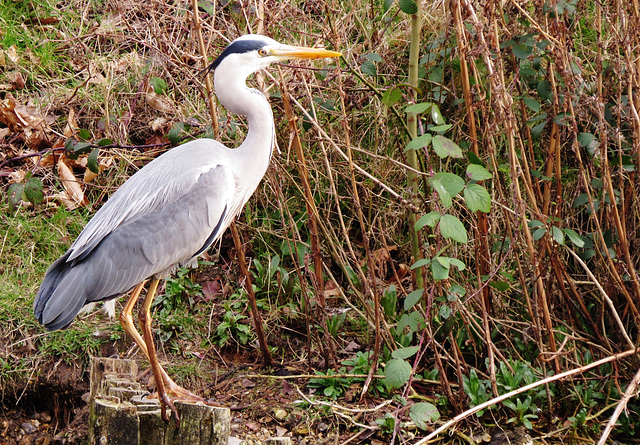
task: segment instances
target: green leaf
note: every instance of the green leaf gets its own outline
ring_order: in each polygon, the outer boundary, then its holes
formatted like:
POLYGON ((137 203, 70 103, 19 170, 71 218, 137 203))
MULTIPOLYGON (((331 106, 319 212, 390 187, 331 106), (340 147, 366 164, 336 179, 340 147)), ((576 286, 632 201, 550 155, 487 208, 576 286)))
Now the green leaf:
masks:
POLYGON ((582 132, 578 134, 577 139, 581 146, 585 147, 589 147, 590 144, 595 140, 595 136, 593 134, 589 133, 582 132))
POLYGON ((413 0, 399 0, 399 6, 400 10, 401 10, 407 14, 413 14, 417 13, 418 9, 418 7, 415 1, 413 0))
POLYGON ((400 388, 409 380, 412 372, 412 367, 408 362, 402 359, 394 358, 386 363, 384 375, 385 375, 384 380, 387 389, 400 388))
POLYGON ((527 45, 519 44, 515 45, 513 45, 512 50, 514 55, 520 59, 528 59, 528 57, 532 55, 532 47, 527 45))
POLYGON ((416 354, 419 350, 419 346, 415 346, 411 347, 408 347, 395 350, 391 354, 394 359, 407 359, 411 357, 416 354))
POLYGON ((553 94, 551 88, 551 84, 548 80, 543 80, 538 83, 537 90, 538 96, 544 99, 551 101, 553 97, 553 94))
POLYGON ((456 143, 442 135, 437 135, 433 137, 432 145, 434 150, 439 157, 443 158, 448 156, 456 158, 463 158, 462 150, 456 143))
POLYGON ((65 143, 65 155, 70 159, 77 159, 81 155, 89 153, 91 150, 91 145, 86 142, 80 142, 73 138, 68 138, 65 143))
POLYGON ((383 4, 383 8, 384 12, 387 12, 391 7, 395 1, 396 0, 384 0, 383 4))
POLYGON ((405 113, 420 114, 425 112, 426 111, 431 109, 433 105, 433 103, 429 102, 425 102, 421 103, 415 104, 410 105, 405 108, 405 113))
POLYGON ((161 95, 165 93, 167 88, 167 84, 166 81, 161 78, 157 77, 153 77, 149 80, 149 84, 153 87, 155 93, 159 95, 161 95))
POLYGON ((43 185, 40 179, 34 177, 30 177, 24 185, 24 194, 27 200, 33 204, 37 205, 43 202, 44 198, 43 185))
POLYGON ((474 212, 481 211, 489 214, 491 206, 491 197, 486 188, 478 184, 470 184, 465 188, 464 193, 465 202, 470 211, 474 212))
POLYGON ((438 125, 430 127, 429 126, 429 131, 439 133, 441 134, 444 133, 454 126, 450 124, 441 124, 443 125, 438 125))
POLYGON ((420 289, 415 290, 408 294, 404 301, 404 310, 407 311, 410 309, 421 299, 424 292, 424 289, 420 288, 420 289))
POLYGON ((180 122, 173 125, 172 128, 168 131, 167 136, 172 145, 177 146, 180 142, 182 133, 184 129, 184 124, 180 122))
POLYGON ((581 248, 585 246, 585 242, 582 236, 581 237, 578 233, 571 229, 566 228, 562 230, 564 231, 564 233, 568 236, 570 240, 576 247, 581 248))
POLYGON ((411 140, 407 146, 404 151, 417 150, 421 149, 430 145, 432 140, 432 136, 430 133, 426 133, 411 140))
POLYGON ((99 164, 98 162, 99 148, 94 148, 90 153, 88 157, 87 164, 87 168, 94 173, 97 174, 99 173, 99 164))
POLYGON ((441 217, 439 226, 441 235, 446 238, 449 238, 461 243, 466 244, 468 241, 467 231, 461 221, 457 217, 448 214, 441 217))
POLYGON ((537 220, 533 220, 528 222, 528 227, 531 228, 543 227, 544 225, 541 221, 537 220))
POLYGON ((381 56, 379 54, 375 53, 369 53, 364 56, 367 60, 369 60, 373 62, 382 62, 383 60, 381 56))
POLYGON ((537 138, 539 138, 543 131, 546 125, 546 121, 545 121, 531 128, 531 131, 532 137, 537 138))
POLYGON ((451 207, 452 202, 452 198, 465 188, 465 184, 463 179, 456 175, 448 172, 439 172, 431 177, 428 181, 431 186, 436 190, 445 208, 451 207))
POLYGON ((97 144, 99 147, 103 147, 108 145, 112 145, 113 143, 113 141, 111 139, 107 138, 101 138, 97 143, 97 144))
POLYGON ((362 63, 360 68, 363 74, 371 75, 372 76, 376 76, 377 74, 377 69, 375 63, 369 60, 366 60, 362 63))
POLYGON ((398 88, 394 87, 385 91, 382 97, 382 103, 388 106, 393 105, 398 102, 402 99, 402 91, 398 88))
POLYGON ((9 207, 12 212, 15 212, 22 200, 22 196, 24 191, 24 184, 20 183, 13 183, 8 187, 7 192, 9 207))
POLYGON ((544 227, 543 227, 536 229, 533 233, 533 239, 536 241, 542 238, 546 232, 546 228, 544 227))
MULTIPOLYGON (((445 124, 445 120, 437 104, 433 104, 433 105, 431 109, 431 116, 432 120, 435 124, 439 126, 443 126, 445 124)), ((438 130, 433 130, 436 131, 438 130)))
POLYGON ((563 245, 565 244, 563 231, 558 227, 556 226, 552 226, 551 229, 551 233, 553 238, 558 244, 563 245))
POLYGON ((415 224, 415 230, 418 231, 422 229, 426 225, 432 228, 435 227, 441 216, 440 212, 432 211, 427 214, 422 216, 415 224))
POLYGON ((536 113, 540 110, 541 106, 540 102, 532 98, 527 96, 528 97, 523 97, 523 101, 526 106, 536 113))
POLYGON ((434 281, 439 281, 448 279, 449 275, 450 266, 449 261, 443 260, 439 257, 435 257, 431 263, 431 269, 434 281))
POLYGON ((477 181, 486 180, 492 178, 492 174, 484 167, 480 165, 474 164, 469 164, 466 169, 467 175, 471 180, 477 181))
POLYGON ((465 269, 465 264, 461 261, 455 258, 448 258, 449 263, 454 266, 459 270, 461 271, 465 269))
POLYGON ((429 423, 436 421, 440 418, 440 415, 437 408, 433 404, 426 402, 422 402, 412 405, 409 409, 409 415, 418 428, 422 430, 429 430, 429 423))
POLYGON ((79 129, 77 133, 77 137, 83 140, 83 141, 87 141, 92 139, 92 134, 89 130, 85 129, 79 129))
POLYGON ((411 267, 412 270, 421 267, 429 265, 431 261, 430 259, 424 259, 424 258, 416 261, 411 267))

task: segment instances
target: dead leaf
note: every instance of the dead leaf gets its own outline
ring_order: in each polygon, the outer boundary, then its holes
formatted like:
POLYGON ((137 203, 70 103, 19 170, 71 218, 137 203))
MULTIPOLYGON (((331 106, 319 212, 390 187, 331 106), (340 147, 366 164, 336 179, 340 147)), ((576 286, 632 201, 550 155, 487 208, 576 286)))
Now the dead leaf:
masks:
POLYGON ((160 112, 174 114, 175 112, 175 107, 172 102, 168 97, 161 95, 156 94, 152 86, 148 84, 145 96, 146 101, 149 106, 160 112))
POLYGON ((209 280, 202 284, 202 294, 206 297, 207 301, 211 301, 214 297, 220 295, 222 289, 220 281, 209 280))
POLYGON ((245 378, 243 378, 240 383, 244 388, 252 388, 256 386, 256 383, 252 380, 245 378))
POLYGON ((7 93, 7 97, 0 102, 0 121, 4 124, 14 133, 19 134, 21 139, 31 148, 37 149, 44 145, 48 140, 47 134, 50 130, 43 117, 37 114, 35 110, 22 104, 17 103, 11 95, 7 93))
POLYGON ((75 114, 75 110, 72 106, 69 111, 67 119, 67 123, 63 131, 64 136, 67 138, 74 136, 78 128, 79 128, 75 117, 76 113, 75 114))
POLYGON ((340 289, 336 283, 332 280, 328 280, 325 284, 324 290, 324 294, 325 298, 330 297, 337 297, 341 295, 341 293, 340 289))
POLYGON ((6 56, 12 63, 17 64, 20 60, 20 55, 19 57, 17 46, 14 44, 5 51, 4 53, 6 56))
MULTIPOLYGON (((71 168, 65 161, 71 161, 63 155, 60 158, 57 165, 58 167, 58 172, 68 197, 75 204, 75 208, 82 206, 86 206, 90 203, 84 194, 81 186, 78 182, 71 168)), ((59 196, 65 207, 71 210, 70 204, 63 196, 59 196)))

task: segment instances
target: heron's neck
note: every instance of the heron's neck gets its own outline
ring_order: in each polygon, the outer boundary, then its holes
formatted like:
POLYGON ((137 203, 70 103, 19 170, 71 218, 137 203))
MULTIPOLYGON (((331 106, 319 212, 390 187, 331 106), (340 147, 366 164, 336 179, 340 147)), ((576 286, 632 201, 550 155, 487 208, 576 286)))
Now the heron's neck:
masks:
POLYGON ((257 178, 258 183, 268 167, 274 143, 274 122, 271 108, 267 100, 260 91, 246 87, 246 78, 236 75, 227 75, 227 72, 221 69, 216 71, 214 80, 217 96, 223 106, 230 112, 247 117, 249 128, 245 141, 233 151, 238 157, 242 158, 239 163, 246 173, 250 173, 246 170, 251 169, 252 176, 257 178))

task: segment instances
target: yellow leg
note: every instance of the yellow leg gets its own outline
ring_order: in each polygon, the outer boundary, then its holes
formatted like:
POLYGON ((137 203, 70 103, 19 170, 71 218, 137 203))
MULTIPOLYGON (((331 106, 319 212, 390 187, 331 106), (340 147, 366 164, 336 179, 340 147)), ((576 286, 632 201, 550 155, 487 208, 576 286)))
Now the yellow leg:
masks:
POLYGON ((166 391, 164 377, 162 373, 163 370, 158 360, 155 347, 152 336, 150 308, 158 286, 159 280, 154 277, 150 283, 147 294, 143 302, 143 306, 139 314, 139 319, 145 343, 147 347, 149 361, 155 378, 158 394, 158 398, 161 404, 161 412, 163 420, 168 421, 166 414, 166 406, 169 407, 176 417, 176 419, 180 419, 173 403, 169 398, 166 391))
POLYGON ((143 307, 139 315, 139 319, 143 329, 144 339, 137 330, 133 322, 132 313, 134 307, 144 287, 145 281, 135 287, 120 316, 120 321, 125 331, 134 341, 143 353, 151 365, 158 390, 158 396, 161 403, 162 413, 163 419, 167 420, 166 417, 166 406, 169 406, 178 420, 178 414, 168 394, 177 399, 192 402, 203 402, 207 403, 207 400, 189 391, 175 383, 161 366, 157 358, 154 342, 152 338, 150 308, 158 286, 159 280, 153 279, 150 284, 147 294, 143 303, 143 307))

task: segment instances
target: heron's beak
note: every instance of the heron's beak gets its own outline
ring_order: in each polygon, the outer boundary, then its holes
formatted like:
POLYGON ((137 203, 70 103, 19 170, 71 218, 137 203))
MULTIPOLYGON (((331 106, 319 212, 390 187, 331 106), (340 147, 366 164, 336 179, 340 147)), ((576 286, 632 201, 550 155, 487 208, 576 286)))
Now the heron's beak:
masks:
POLYGON ((312 59, 325 58, 340 57, 342 53, 318 48, 287 46, 280 48, 274 49, 271 55, 275 56, 284 60, 295 59, 312 59))

